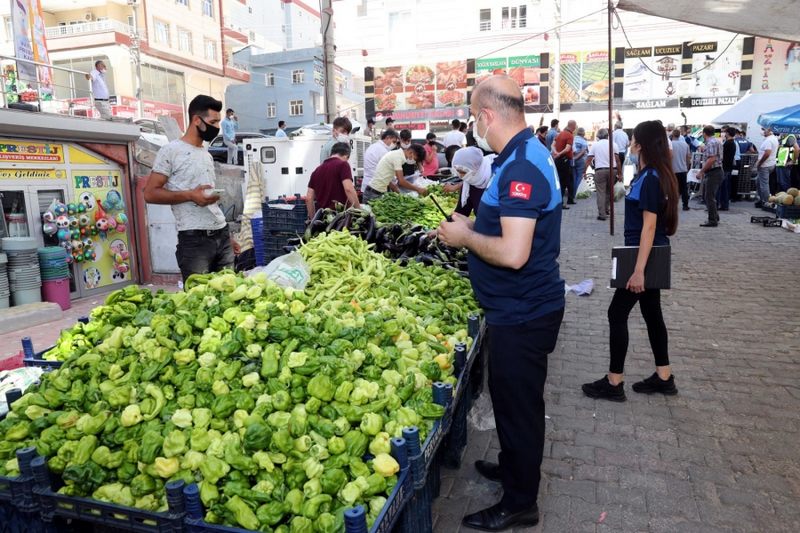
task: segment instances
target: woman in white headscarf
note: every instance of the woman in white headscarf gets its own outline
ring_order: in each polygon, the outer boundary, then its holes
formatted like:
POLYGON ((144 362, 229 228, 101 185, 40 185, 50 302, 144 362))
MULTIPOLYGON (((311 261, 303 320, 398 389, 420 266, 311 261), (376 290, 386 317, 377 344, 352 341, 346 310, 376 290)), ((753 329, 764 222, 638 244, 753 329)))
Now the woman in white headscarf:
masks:
POLYGON ((492 163, 496 155, 492 154, 484 156, 482 150, 476 147, 466 147, 458 150, 453 157, 452 166, 456 172, 462 179, 461 187, 455 186, 451 190, 461 190, 460 200, 456 212, 468 216, 474 211, 476 214, 483 192, 487 187, 492 175, 492 163))

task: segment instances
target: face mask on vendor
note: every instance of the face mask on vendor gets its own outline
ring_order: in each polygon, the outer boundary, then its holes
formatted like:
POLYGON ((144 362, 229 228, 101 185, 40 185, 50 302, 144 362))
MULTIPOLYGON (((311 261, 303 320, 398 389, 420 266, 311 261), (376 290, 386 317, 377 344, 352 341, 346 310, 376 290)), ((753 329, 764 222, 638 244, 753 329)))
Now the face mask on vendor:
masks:
POLYGON ((197 124, 196 127, 199 135, 203 141, 210 142, 214 140, 217 136, 219 134, 220 128, 214 126, 206 122, 203 118, 198 116, 197 118, 199 119, 203 126, 202 128, 200 124, 197 124))
POLYGON ((401 149, 408 149, 411 145, 411 143, 410 142, 406 143, 401 142, 400 145, 401 149))

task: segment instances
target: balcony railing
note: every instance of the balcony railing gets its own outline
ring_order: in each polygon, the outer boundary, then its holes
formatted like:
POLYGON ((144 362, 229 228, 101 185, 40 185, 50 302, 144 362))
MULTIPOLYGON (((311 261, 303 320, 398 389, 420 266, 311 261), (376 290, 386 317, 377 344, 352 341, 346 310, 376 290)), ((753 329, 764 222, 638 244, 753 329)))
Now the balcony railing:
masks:
POLYGON ((54 26, 46 28, 46 35, 47 39, 99 33, 103 33, 113 31, 125 34, 132 34, 133 28, 126 23, 111 19, 95 21, 74 24, 54 26))

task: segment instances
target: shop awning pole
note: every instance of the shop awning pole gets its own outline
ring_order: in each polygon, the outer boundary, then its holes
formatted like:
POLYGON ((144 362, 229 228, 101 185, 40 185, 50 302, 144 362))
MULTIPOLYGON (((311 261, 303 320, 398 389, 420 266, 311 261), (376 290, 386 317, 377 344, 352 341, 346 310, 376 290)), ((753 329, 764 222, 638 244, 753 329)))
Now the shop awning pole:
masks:
POLYGON ((615 154, 613 139, 612 108, 614 89, 613 53, 612 44, 612 0, 608 0, 607 7, 608 57, 608 99, 607 103, 608 109, 608 134, 609 156, 609 167, 610 171, 607 186, 608 190, 607 192, 610 206, 609 217, 609 227, 610 235, 614 236, 614 203, 615 205, 613 192, 616 176, 615 170, 621 171, 622 169, 616 169, 614 162, 615 154))

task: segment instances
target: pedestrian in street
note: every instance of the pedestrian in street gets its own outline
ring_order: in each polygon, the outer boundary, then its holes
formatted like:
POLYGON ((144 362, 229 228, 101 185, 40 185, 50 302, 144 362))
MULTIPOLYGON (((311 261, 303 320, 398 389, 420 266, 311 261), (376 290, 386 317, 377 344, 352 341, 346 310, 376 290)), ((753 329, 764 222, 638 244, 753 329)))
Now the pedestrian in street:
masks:
POLYGON ((797 164, 800 153, 800 144, 794 134, 788 134, 781 140, 776 159, 776 167, 778 187, 778 191, 786 191, 793 186, 791 178, 793 168, 797 164))
POLYGON ((626 132, 624 131, 622 122, 618 121, 614 125, 614 130, 611 139, 615 146, 618 153, 619 161, 624 165, 626 153, 630 144, 630 141, 626 132))
POLYGON ((704 144, 703 159, 703 164, 697 175, 698 179, 703 180, 703 196, 708 214, 708 220, 699 226, 703 227, 717 227, 720 221, 718 212, 717 197, 717 192, 723 180, 722 159, 722 146, 718 139, 714 137, 715 129, 712 125, 706 125, 703 129, 704 144))
POLYGON ((226 110, 226 116, 221 122, 221 126, 223 138, 223 143, 227 148, 227 164, 232 165, 238 165, 238 148, 236 140, 236 133, 238 130, 238 118, 235 114, 234 110, 230 108, 226 110))
POLYGON ((376 139, 375 134, 375 120, 372 118, 367 118, 367 126, 364 131, 364 135, 370 138, 371 141, 374 141, 376 139))
POLYGON ((110 97, 108 88, 105 79, 107 68, 103 61, 99 60, 95 62, 94 68, 90 73, 86 75, 86 79, 91 81, 92 93, 95 108, 100 114, 102 120, 112 120, 112 114, 109 102, 110 97))
POLYGON ((385 128, 388 129, 393 129, 394 127, 395 120, 391 117, 387 117, 385 120, 385 128))
POLYGON ((758 159, 755 166, 758 176, 757 181, 759 201, 755 203, 757 208, 768 203, 768 199, 770 195, 770 176, 775 169, 779 144, 777 137, 772 132, 771 127, 764 127, 761 132, 765 138, 760 147, 758 153, 758 159))
POLYGON ((597 133, 597 141, 590 147, 583 176, 594 163, 594 182, 598 213, 597 220, 606 221, 610 213, 610 209, 612 181, 622 181, 621 164, 618 153, 613 153, 613 161, 609 161, 610 153, 609 140, 609 133, 607 128, 601 128, 597 133))
POLYGON ((691 135, 691 130, 689 126, 684 125, 680 127, 681 134, 689 147, 691 153, 695 153, 699 149, 700 145, 699 141, 691 135))
POLYGON ((550 127, 546 134, 545 140, 545 144, 548 150, 552 150, 552 145, 556 138, 558 134, 562 130, 558 127, 559 123, 559 119, 551 119, 550 127))
POLYGON ((634 392, 673 395, 677 392, 669 361, 667 329, 662 314, 659 289, 645 289, 645 269, 652 246, 669 245, 669 236, 674 235, 678 221, 678 186, 671 164, 665 129, 659 121, 647 121, 638 124, 634 130, 631 143, 631 154, 638 154, 639 173, 633 181, 625 202, 624 241, 626 246, 639 247, 635 269, 625 288, 616 289, 608 310, 610 361, 608 374, 597 381, 584 384, 581 389, 588 397, 616 401, 625 401, 624 380, 624 365, 629 344, 628 316, 638 301, 645 322, 652 351, 655 359, 656 371, 648 378, 633 384, 634 392))
POLYGON ((351 207, 360 208, 358 196, 353 183, 352 173, 349 161, 351 150, 349 143, 336 143, 331 150, 331 156, 312 172, 308 185, 306 200, 307 211, 310 217, 319 209, 335 209, 337 204, 341 204, 347 208, 351 207))
POLYGON ((423 176, 428 177, 434 175, 438 172, 438 156, 436 144, 436 134, 430 131, 426 136, 426 142, 424 146, 426 154, 422 170, 423 176))
POLYGON ((536 138, 541 142, 543 146, 547 147, 547 136, 549 128, 545 125, 539 127, 536 131, 536 138))
POLYGON ((446 148, 450 146, 456 146, 460 148, 466 145, 466 134, 460 131, 461 123, 458 119, 453 119, 451 122, 451 131, 446 134, 443 139, 443 143, 446 148))
POLYGON ((278 127, 275 134, 275 137, 280 138, 286 138, 287 136, 285 129, 286 125, 285 121, 281 120, 278 123, 278 127))
POLYGON ((363 194, 363 201, 367 203, 383 195, 388 191, 399 192, 403 189, 415 192, 422 196, 427 195, 427 189, 418 187, 406 180, 403 171, 403 164, 416 165, 421 165, 425 156, 425 151, 422 146, 410 143, 408 147, 390 151, 383 156, 376 167, 373 177, 363 194))
POLYGON ((588 142, 585 138, 585 129, 581 127, 578 127, 575 133, 573 151, 573 160, 574 186, 576 193, 582 180, 586 166, 586 159, 589 147, 588 142))
POLYGON ((575 204, 575 198, 574 171, 572 166, 574 138, 573 133, 577 126, 575 120, 570 120, 565 128, 556 137, 552 145, 551 153, 555 163, 560 182, 561 191, 563 198, 562 209, 569 209, 568 204, 575 204))
POLYGON ((213 272, 234 266, 234 253, 238 253, 238 245, 232 241, 224 215, 218 204, 219 196, 214 190, 215 176, 213 159, 202 143, 211 141, 218 135, 222 102, 206 95, 198 95, 189 104, 188 112, 190 123, 184 135, 162 147, 157 154, 151 173, 144 188, 144 200, 149 203, 171 205, 178 232, 176 258, 184 283, 191 274, 213 272))
POLYGON ((691 153, 688 144, 681 137, 680 130, 674 129, 671 134, 672 154, 672 169, 676 176, 684 212, 689 210, 689 196, 687 178, 688 170, 691 165, 691 153))
POLYGON ((361 190, 363 194, 371 182, 378 164, 384 155, 395 148, 399 139, 397 131, 390 129, 382 131, 380 140, 370 145, 364 153, 363 166, 363 179, 361 185, 361 190))
POLYGON ((543 395, 547 372, 547 357, 555 348, 564 310, 564 283, 560 276, 557 260, 560 247, 561 199, 557 175, 550 160, 550 152, 535 139, 525 122, 524 104, 517 82, 506 76, 493 76, 480 83, 472 92, 471 111, 476 118, 474 135, 480 147, 499 153, 494 161, 495 175, 483 196, 475 221, 455 213, 452 222, 443 222, 438 229, 440 239, 449 246, 467 247, 471 283, 488 323, 489 367, 489 384, 500 445, 499 464, 477 461, 475 467, 485 478, 502 483, 503 495, 499 503, 464 517, 461 523, 467 527, 489 531, 536 525, 539 520, 537 501, 544 444, 545 421, 543 395))
POLYGON ((721 131, 724 138, 722 145, 722 164, 723 178, 717 196, 717 203, 720 211, 728 211, 730 206, 733 171, 735 167, 735 161, 738 148, 733 135, 727 127, 721 131))
POLYGON ((352 122, 346 117, 338 117, 334 119, 332 126, 331 139, 323 145, 320 151, 320 163, 324 162, 330 155, 333 145, 339 142, 350 143, 349 135, 352 130, 352 122))

